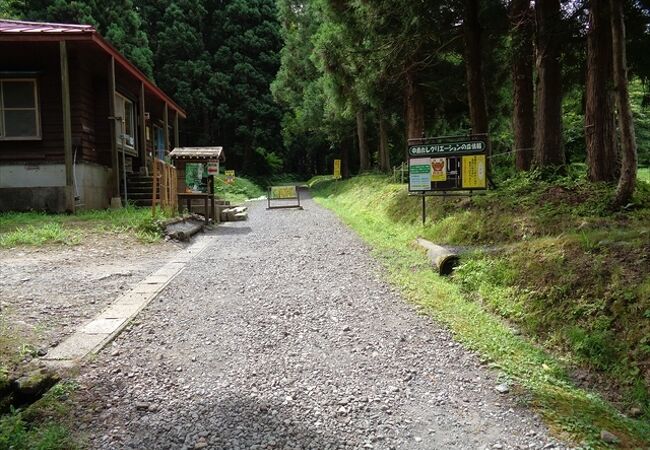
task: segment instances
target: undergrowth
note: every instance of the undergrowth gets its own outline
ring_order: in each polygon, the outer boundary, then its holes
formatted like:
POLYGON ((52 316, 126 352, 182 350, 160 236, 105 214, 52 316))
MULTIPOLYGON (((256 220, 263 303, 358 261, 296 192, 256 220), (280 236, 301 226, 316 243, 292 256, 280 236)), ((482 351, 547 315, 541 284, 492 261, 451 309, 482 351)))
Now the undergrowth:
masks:
POLYGON ((622 448, 646 448, 650 442, 648 395, 650 343, 650 232, 650 185, 640 181, 633 204, 623 212, 609 209, 612 187, 589 183, 575 176, 546 179, 535 173, 501 182, 498 190, 468 199, 427 198, 427 226, 421 224, 421 198, 408 197, 406 185, 398 185, 381 176, 362 176, 344 181, 315 180, 314 189, 315 199, 333 210, 369 243, 388 269, 391 281, 402 288, 406 296, 450 327, 460 341, 479 352, 532 394, 531 405, 538 408, 554 432, 590 448, 608 448, 598 437, 603 428, 618 435, 622 448), (426 255, 412 244, 419 235, 440 244, 453 244, 468 250, 452 280, 440 278, 427 268, 426 255), (603 388, 603 396, 575 386, 574 370, 586 371, 594 377, 591 388, 603 388), (620 411, 627 412, 632 408, 640 409, 641 421, 625 417, 620 411))
POLYGON ((225 183, 226 177, 221 175, 215 177, 215 194, 220 198, 234 203, 241 202, 251 199, 258 198, 265 195, 265 191, 255 182, 247 178, 237 176, 232 184, 225 183))
POLYGON ((13 409, 7 414, 0 418, 0 449, 25 450, 73 450, 81 447, 70 431, 69 414, 71 397, 77 388, 76 384, 68 382, 61 382, 53 387, 44 397, 24 410, 17 410, 13 409))

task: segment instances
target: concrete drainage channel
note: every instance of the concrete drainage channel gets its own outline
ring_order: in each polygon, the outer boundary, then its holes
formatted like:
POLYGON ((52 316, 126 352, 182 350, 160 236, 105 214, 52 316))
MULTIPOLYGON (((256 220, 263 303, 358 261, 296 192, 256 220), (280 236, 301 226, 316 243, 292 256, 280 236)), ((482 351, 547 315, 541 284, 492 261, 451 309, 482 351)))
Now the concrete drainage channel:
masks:
POLYGON ((91 353, 97 353, 115 338, 130 321, 134 317, 156 297, 167 285, 170 281, 184 269, 189 261, 208 247, 212 241, 212 238, 204 237, 176 255, 160 269, 153 273, 136 285, 133 289, 117 298, 109 307, 62 342, 56 347, 50 350, 42 359, 47 365, 56 368, 72 367, 79 361, 91 353))

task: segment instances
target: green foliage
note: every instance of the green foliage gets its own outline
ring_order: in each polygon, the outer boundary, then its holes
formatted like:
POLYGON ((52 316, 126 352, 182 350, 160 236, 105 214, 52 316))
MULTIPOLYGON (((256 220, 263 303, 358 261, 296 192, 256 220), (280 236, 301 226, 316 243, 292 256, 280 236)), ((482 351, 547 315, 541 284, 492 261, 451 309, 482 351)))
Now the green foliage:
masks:
POLYGON ((0 3, 0 19, 14 19, 19 17, 19 11, 23 4, 23 0, 2 0, 0 3))
POLYGON ((12 247, 22 245, 39 246, 48 243, 57 244, 74 245, 80 242, 77 234, 64 229, 59 223, 46 223, 39 226, 29 225, 25 227, 8 233, 0 234, 0 248, 12 247))
POLYGON ((219 198, 234 202, 241 202, 250 199, 258 198, 266 194, 264 190, 257 184, 249 179, 239 176, 236 177, 233 184, 226 184, 224 175, 215 176, 215 193, 219 198))
POLYGON ((19 17, 29 20, 43 20, 53 22, 88 24, 96 27, 100 33, 148 76, 153 79, 153 65, 152 58, 153 54, 149 46, 148 36, 145 32, 140 13, 132 0, 110 0, 106 1, 88 0, 76 0, 72 1, 62 0, 47 1, 43 0, 23 0, 17 7, 19 17))
POLYGON ((158 224, 157 218, 152 217, 150 208, 129 207, 116 210, 101 210, 83 211, 73 215, 61 214, 53 215, 35 212, 17 213, 0 213, 0 248, 24 245, 38 246, 48 244, 56 244, 75 245, 81 242, 84 233, 88 231, 99 231, 115 233, 131 233, 144 243, 157 242, 161 237, 161 230, 158 224))
POLYGON ((623 350, 616 340, 614 332, 610 329, 611 324, 604 322, 599 325, 598 320, 595 325, 596 329, 589 331, 577 326, 572 327, 568 330, 567 335, 570 344, 577 355, 589 364, 593 365, 597 368, 603 370, 608 370, 615 366, 619 357, 621 350, 623 350))
POLYGON ((50 423, 35 425, 30 424, 25 421, 21 412, 12 411, 11 413, 0 418, 0 448, 18 450, 69 450, 77 448, 76 444, 72 439, 67 429, 62 426, 55 423, 50 423))

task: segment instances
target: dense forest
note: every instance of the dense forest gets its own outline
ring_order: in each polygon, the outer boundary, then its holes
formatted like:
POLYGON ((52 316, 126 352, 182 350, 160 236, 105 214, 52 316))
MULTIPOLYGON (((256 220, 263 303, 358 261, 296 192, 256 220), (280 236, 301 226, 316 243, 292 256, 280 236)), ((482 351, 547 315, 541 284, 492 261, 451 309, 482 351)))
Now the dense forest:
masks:
POLYGON ((9 0, 3 3, 1 15, 18 18, 92 24, 189 112, 181 137, 186 145, 218 144, 228 149, 229 165, 255 176, 285 172, 306 175, 330 172, 333 158, 342 158, 344 175, 372 169, 386 171, 403 161, 407 138, 489 132, 494 171, 563 169, 569 163, 586 163, 590 180, 615 182, 633 166, 650 164, 650 55, 650 8, 646 1, 570 0, 450 0, 446 1, 280 0, 75 0, 9 0))

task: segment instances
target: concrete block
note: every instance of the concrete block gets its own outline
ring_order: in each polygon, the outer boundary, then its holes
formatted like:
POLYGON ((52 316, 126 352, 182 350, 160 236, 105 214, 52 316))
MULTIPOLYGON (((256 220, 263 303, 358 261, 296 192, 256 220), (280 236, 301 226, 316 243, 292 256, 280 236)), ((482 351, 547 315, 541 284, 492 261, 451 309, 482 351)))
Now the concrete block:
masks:
POLYGON ((103 318, 100 316, 84 326, 81 330, 83 333, 90 334, 103 334, 108 335, 112 333, 124 323, 126 319, 124 318, 103 318))
POLYGON ((49 360, 74 360, 82 357, 89 353, 95 348, 102 343, 103 340, 108 337, 108 334, 89 334, 79 331, 67 338, 57 346, 50 350, 44 359, 49 360))
POLYGON ((127 319, 138 312, 140 308, 144 305, 144 301, 139 304, 129 303, 116 303, 100 314, 96 319, 105 319, 109 320, 122 319, 127 319))

